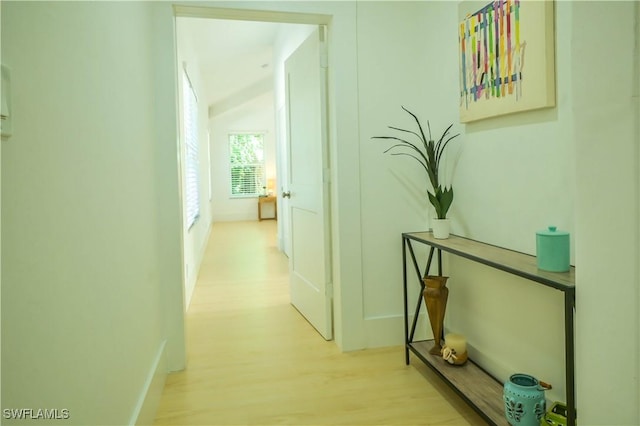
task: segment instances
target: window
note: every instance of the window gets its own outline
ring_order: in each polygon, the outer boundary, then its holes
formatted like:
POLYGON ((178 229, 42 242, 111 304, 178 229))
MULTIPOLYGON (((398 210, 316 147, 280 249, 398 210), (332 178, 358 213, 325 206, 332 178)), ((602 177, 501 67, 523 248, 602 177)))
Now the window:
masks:
POLYGON ((264 153, 263 142, 264 134, 258 133, 237 133, 229 135, 230 161, 231 197, 253 197, 261 194, 265 185, 265 176, 264 153))
POLYGON ((198 118, 197 99, 194 91, 186 71, 183 71, 183 111, 185 152, 186 150, 185 163, 186 203, 186 213, 187 227, 190 228, 199 216, 199 164, 198 141, 198 118))

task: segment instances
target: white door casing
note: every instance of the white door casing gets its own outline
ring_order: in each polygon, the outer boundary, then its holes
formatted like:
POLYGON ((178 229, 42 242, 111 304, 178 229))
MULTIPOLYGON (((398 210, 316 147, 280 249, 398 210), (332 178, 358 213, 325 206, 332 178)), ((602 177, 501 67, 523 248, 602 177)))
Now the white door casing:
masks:
POLYGON ((286 83, 288 179, 284 193, 290 194, 288 201, 291 254, 289 258, 291 303, 327 341, 333 338, 330 238, 329 194, 329 169, 326 85, 327 79, 326 26, 319 26, 285 62, 286 83))

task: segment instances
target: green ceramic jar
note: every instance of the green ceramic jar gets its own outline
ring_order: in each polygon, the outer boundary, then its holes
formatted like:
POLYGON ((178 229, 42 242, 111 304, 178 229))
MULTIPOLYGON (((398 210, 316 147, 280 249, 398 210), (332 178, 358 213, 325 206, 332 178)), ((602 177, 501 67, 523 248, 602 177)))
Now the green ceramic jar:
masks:
POLYGON ((554 272, 565 272, 570 270, 570 240, 569 233, 565 231, 558 231, 555 226, 549 226, 547 230, 541 230, 536 233, 536 243, 537 263, 538 269, 554 272))
POLYGON ((504 384, 503 391, 503 396, 506 419, 511 426, 539 426, 544 422, 543 418, 546 408, 546 401, 544 392, 544 388, 540 385, 538 380, 532 376, 526 374, 518 373, 510 376, 509 381, 504 384))

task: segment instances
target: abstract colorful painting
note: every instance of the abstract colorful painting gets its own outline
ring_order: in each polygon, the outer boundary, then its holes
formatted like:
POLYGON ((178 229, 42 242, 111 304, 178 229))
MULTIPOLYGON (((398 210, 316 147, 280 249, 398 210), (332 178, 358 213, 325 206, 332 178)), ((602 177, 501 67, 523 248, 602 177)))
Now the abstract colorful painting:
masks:
POLYGON ((491 2, 466 1, 460 4, 458 29, 460 78, 460 122, 469 122, 489 117, 535 109, 555 106, 554 15, 553 1, 527 0, 496 0, 491 2))

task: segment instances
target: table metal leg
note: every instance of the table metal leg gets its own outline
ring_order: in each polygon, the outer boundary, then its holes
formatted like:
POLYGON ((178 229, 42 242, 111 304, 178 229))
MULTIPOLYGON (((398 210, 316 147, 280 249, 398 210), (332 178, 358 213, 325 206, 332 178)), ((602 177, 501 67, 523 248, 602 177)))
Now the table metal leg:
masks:
POLYGON ((565 351, 566 387, 567 409, 567 426, 576 426, 576 416, 575 385, 575 360, 574 331, 575 291, 565 291, 565 351))
POLYGON ((408 343, 409 345, 408 319, 408 305, 407 283, 406 252, 406 245, 410 242, 403 238, 402 248, 403 270, 403 283, 404 311, 405 351, 405 362, 408 366, 410 362, 408 343))

